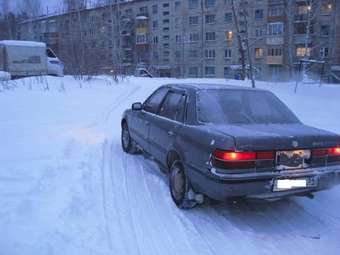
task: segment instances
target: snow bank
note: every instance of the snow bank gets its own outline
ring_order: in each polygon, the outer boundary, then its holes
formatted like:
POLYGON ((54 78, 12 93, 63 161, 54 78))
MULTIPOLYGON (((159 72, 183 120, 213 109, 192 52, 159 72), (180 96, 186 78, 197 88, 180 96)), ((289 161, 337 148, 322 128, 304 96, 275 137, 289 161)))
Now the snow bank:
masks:
POLYGON ((0 81, 8 81, 12 78, 11 77, 10 73, 2 71, 0 71, 0 81))

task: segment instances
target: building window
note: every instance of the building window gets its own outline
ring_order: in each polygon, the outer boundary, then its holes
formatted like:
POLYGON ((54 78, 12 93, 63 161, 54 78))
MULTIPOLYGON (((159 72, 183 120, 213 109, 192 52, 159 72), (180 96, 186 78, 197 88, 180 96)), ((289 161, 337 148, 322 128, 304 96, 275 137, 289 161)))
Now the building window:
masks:
POLYGON ((213 66, 206 66, 205 69, 205 75, 208 76, 215 76, 215 67, 213 66))
POLYGON ((233 37, 233 31, 226 31, 225 33, 225 37, 227 41, 232 41, 233 37))
POLYGON ((216 40, 216 36, 215 32, 207 32, 206 35, 206 41, 215 41, 216 40))
POLYGON ((302 46, 297 46, 296 49, 296 56, 300 57, 304 57, 306 54, 306 56, 310 56, 311 50, 311 48, 310 47, 306 48, 302 46))
POLYGON ((153 38, 153 42, 154 44, 158 44, 158 36, 154 36, 153 38))
POLYGON ((215 50, 205 50, 205 58, 210 59, 214 59, 216 57, 216 53, 215 50))
POLYGON ((282 56, 282 48, 269 48, 268 51, 268 56, 282 56))
POLYGON ((270 7, 268 10, 268 16, 270 17, 274 17, 283 16, 284 14, 284 9, 282 7, 278 7, 274 6, 276 7, 270 7))
POLYGON ((213 7, 216 5, 216 0, 205 0, 205 6, 206 8, 213 7))
POLYGON ((189 0, 189 9, 195 9, 199 7, 199 1, 197 0, 189 0))
POLYGON ((168 35, 164 35, 163 37, 163 41, 169 41, 170 40, 170 36, 168 35))
POLYGON ((197 33, 191 33, 189 36, 189 41, 191 42, 195 42, 199 41, 199 34, 197 33))
POLYGON ((232 49, 226 49, 225 52, 225 59, 231 59, 232 57, 232 49))
POLYGON ((330 34, 330 25, 321 25, 320 32, 322 37, 323 36, 329 36, 330 34))
POLYGON ((168 8, 170 6, 169 3, 164 3, 163 6, 163 8, 168 8))
POLYGON ((263 29, 261 28, 256 28, 255 31, 255 36, 258 37, 262 37, 263 35, 263 29))
POLYGON ((157 29, 158 27, 158 22, 156 19, 155 22, 154 20, 152 24, 153 28, 153 29, 157 29))
POLYGON ((255 58, 262 58, 263 56, 263 52, 264 54, 263 48, 255 48, 255 58))
POLYGON ((157 14, 158 12, 158 5, 152 5, 152 12, 153 14, 157 14))
POLYGON ((136 37, 136 44, 146 44, 147 42, 147 35, 145 34, 137 34, 136 37))
POLYGON ((267 25, 268 29, 268 35, 282 35, 284 30, 284 24, 281 22, 277 22, 275 23, 270 23, 267 25))
POLYGON ((230 77, 231 73, 231 69, 228 67, 224 67, 224 77, 230 77))
POLYGON ((199 71, 198 67, 189 67, 188 73, 190 77, 198 77, 198 69, 199 71))
POLYGON ((198 16, 190 16, 189 19, 189 25, 198 25, 199 20, 198 16))
POLYGON ((258 20, 262 20, 264 17, 264 10, 262 9, 259 9, 255 10, 255 19, 258 20))
POLYGON ((181 6, 181 2, 180 1, 176 1, 175 4, 175 10, 178 11, 179 10, 181 6))
POLYGON ((198 56, 198 51, 196 50, 190 50, 189 53, 189 57, 192 58, 197 58, 198 56))
POLYGON ((211 15, 206 15, 205 18, 205 23, 207 24, 211 24, 215 23, 216 16, 213 14, 209 14, 211 15))
POLYGON ((329 14, 332 10, 333 9, 333 5, 329 2, 328 3, 326 2, 327 3, 322 3, 321 8, 321 12, 324 14, 329 14))
POLYGON ((146 6, 142 7, 141 6, 139 10, 140 14, 147 14, 148 12, 148 7, 146 6))
POLYGON ((154 60, 159 60, 159 55, 157 51, 155 51, 154 50, 153 55, 154 60))
POLYGON ((163 30, 163 32, 169 32, 170 30, 170 28, 168 27, 164 27, 163 30))
POLYGON ((232 21, 232 13, 225 13, 225 18, 224 19, 226 23, 231 23, 232 21))
POLYGON ((325 58, 329 57, 329 48, 325 47, 321 47, 323 48, 320 48, 320 56, 321 58, 325 58))
POLYGON ((164 11, 163 14, 163 16, 167 16, 171 14, 170 13, 169 11, 164 11))
POLYGON ((163 22, 163 24, 169 24, 170 22, 170 20, 168 19, 164 19, 163 22))

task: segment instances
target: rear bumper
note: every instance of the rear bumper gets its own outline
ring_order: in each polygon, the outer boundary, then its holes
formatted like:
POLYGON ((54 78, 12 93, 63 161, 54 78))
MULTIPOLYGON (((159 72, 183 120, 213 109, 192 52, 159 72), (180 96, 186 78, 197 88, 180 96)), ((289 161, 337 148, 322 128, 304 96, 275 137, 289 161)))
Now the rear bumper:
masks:
POLYGON ((266 199, 280 198, 288 196, 304 194, 318 191, 328 189, 340 183, 340 166, 335 167, 326 167, 297 170, 281 171, 258 173, 236 174, 221 174, 217 169, 210 169, 205 173, 192 169, 188 171, 189 177, 195 190, 204 194, 214 199, 223 201, 231 197, 244 197, 266 199), (281 178, 286 179, 302 178, 303 177, 315 177, 318 181, 316 187, 294 189, 285 191, 273 191, 274 181, 281 178))

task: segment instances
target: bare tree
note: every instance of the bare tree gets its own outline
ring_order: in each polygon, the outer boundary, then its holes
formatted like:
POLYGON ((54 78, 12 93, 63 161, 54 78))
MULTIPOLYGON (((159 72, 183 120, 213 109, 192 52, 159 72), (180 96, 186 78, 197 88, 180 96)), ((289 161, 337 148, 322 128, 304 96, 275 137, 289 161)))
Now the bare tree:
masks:
POLYGON ((238 44, 239 54, 240 52, 242 70, 241 74, 241 78, 243 81, 246 77, 246 66, 245 51, 242 36, 240 28, 240 25, 238 17, 238 9, 236 3, 234 3, 238 0, 231 0, 232 10, 233 15, 233 19, 237 35, 238 44))
POLYGON ((19 7, 21 13, 25 13, 27 16, 31 18, 36 17, 42 14, 43 10, 41 2, 41 0, 22 0, 21 4, 21 8, 19 7))

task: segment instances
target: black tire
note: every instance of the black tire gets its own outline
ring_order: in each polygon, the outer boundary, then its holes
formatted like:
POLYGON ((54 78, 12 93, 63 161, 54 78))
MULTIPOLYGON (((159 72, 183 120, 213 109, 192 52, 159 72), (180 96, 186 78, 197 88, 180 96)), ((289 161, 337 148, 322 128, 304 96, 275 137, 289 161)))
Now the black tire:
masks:
POLYGON ((197 202, 196 201, 189 198, 189 192, 192 191, 190 183, 185 173, 184 167, 180 161, 175 161, 172 165, 170 169, 169 178, 169 184, 170 192, 172 199, 178 208, 183 209, 190 209, 196 206, 197 202))
POLYGON ((131 138, 128 126, 126 122, 125 121, 122 125, 121 140, 122 147, 123 151, 130 154, 134 154, 138 152, 137 146, 136 145, 132 138, 131 138))

